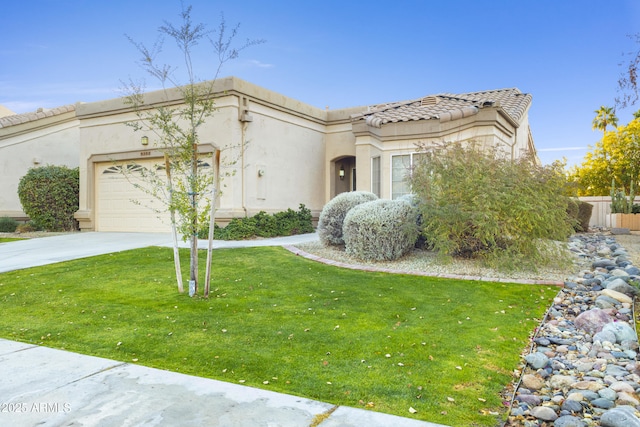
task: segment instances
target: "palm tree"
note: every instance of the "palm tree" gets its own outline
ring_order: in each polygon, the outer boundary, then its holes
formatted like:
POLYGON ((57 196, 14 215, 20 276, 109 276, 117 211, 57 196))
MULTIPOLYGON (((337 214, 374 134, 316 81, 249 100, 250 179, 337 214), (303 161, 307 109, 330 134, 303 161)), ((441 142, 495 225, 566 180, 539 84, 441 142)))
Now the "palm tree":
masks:
POLYGON ((611 107, 601 106, 599 110, 593 111, 597 114, 592 123, 592 130, 600 130, 606 133, 606 129, 609 124, 615 128, 618 123, 618 119, 615 114, 615 110, 611 107))

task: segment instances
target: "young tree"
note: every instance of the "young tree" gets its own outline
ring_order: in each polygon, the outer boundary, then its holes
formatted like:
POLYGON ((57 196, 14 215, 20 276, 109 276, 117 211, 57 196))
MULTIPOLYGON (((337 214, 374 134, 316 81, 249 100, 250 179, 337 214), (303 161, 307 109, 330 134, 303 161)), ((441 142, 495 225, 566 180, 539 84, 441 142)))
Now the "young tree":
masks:
MULTIPOLYGON (((192 297, 198 291, 198 234, 207 224, 207 217, 213 222, 216 199, 219 195, 220 177, 219 171, 209 172, 200 167, 199 145, 200 141, 199 129, 216 111, 214 96, 214 83, 225 63, 238 57, 240 52, 246 48, 264 42, 260 40, 248 40, 239 47, 234 47, 239 25, 229 30, 223 15, 216 31, 208 31, 204 23, 194 24, 191 17, 192 8, 183 6, 180 14, 181 20, 178 26, 166 21, 158 29, 160 36, 151 48, 128 37, 141 56, 140 65, 147 73, 160 83, 166 95, 170 87, 178 90, 184 103, 177 106, 161 104, 147 105, 142 85, 130 80, 125 86, 126 100, 136 113, 137 120, 127 124, 135 130, 149 132, 155 136, 155 145, 165 153, 166 180, 161 179, 157 171, 148 171, 142 176, 148 186, 142 189, 165 203, 170 214, 174 244, 174 258, 179 291, 183 291, 177 242, 177 233, 181 234, 190 241, 190 257, 189 292, 192 297), (201 41, 208 41, 218 64, 207 82, 196 78, 192 56, 194 49, 201 41), (182 64, 185 68, 185 77, 179 78, 177 72, 179 67, 159 62, 158 57, 163 48, 164 36, 174 40, 182 56, 182 64)), ((210 226, 205 295, 208 296, 213 234, 210 226)), ((221 153, 215 152, 212 161, 214 168, 221 153)))

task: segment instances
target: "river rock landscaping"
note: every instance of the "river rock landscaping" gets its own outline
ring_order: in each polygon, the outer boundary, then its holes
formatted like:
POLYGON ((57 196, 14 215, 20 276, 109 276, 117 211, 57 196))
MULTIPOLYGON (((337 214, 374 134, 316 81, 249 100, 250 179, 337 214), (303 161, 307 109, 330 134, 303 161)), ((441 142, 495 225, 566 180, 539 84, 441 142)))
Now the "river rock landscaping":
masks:
POLYGON ((634 298, 638 291, 633 282, 640 282, 640 269, 634 265, 625 249, 610 235, 596 233, 575 235, 569 241, 571 252, 591 266, 565 282, 564 288, 559 292, 533 337, 530 350, 525 355, 521 375, 512 397, 506 426, 526 426, 585 427, 589 426, 626 427, 640 426, 640 363, 638 359, 638 342, 634 319, 634 298))

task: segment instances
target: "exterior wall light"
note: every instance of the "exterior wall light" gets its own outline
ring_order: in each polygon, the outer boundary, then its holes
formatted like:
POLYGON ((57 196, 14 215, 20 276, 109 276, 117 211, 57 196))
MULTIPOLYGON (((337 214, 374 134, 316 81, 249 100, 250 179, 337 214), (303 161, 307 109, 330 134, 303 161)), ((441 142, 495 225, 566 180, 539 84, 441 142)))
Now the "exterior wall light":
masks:
POLYGON ((142 136, 141 139, 141 144, 145 146, 148 145, 149 141, 149 138, 146 136, 142 136))
POLYGON ((345 174, 345 170, 343 165, 341 165, 339 172, 339 176, 340 180, 344 180, 345 174))

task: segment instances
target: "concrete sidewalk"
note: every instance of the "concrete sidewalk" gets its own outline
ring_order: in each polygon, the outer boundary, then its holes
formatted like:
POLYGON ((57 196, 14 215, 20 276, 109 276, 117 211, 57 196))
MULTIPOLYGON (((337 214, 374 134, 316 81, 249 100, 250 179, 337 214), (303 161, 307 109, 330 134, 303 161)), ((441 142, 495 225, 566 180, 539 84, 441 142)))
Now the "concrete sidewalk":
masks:
MULTIPOLYGON (((441 425, 354 408, 334 406, 330 404, 230 383, 207 379, 33 345, 0 339, 0 426, 24 427, 85 426, 143 426, 298 427, 316 426, 321 427, 437 427, 441 425)), ((126 233, 77 233, 0 244, 0 272, 148 246, 171 246, 171 236, 166 234, 126 233)), ((315 234, 241 242, 215 242, 214 248, 278 245, 293 245, 318 239, 315 234)), ((206 248, 207 241, 201 241, 198 246, 206 248)))
POLYGON ((377 427, 425 427, 438 425, 355 408, 340 407, 299 397, 223 382, 154 369, 141 366, 0 339, 0 425, 17 427, 38 426, 148 426, 187 427, 215 426, 226 427, 307 427, 320 420, 319 427, 354 427, 358 426, 377 427))

